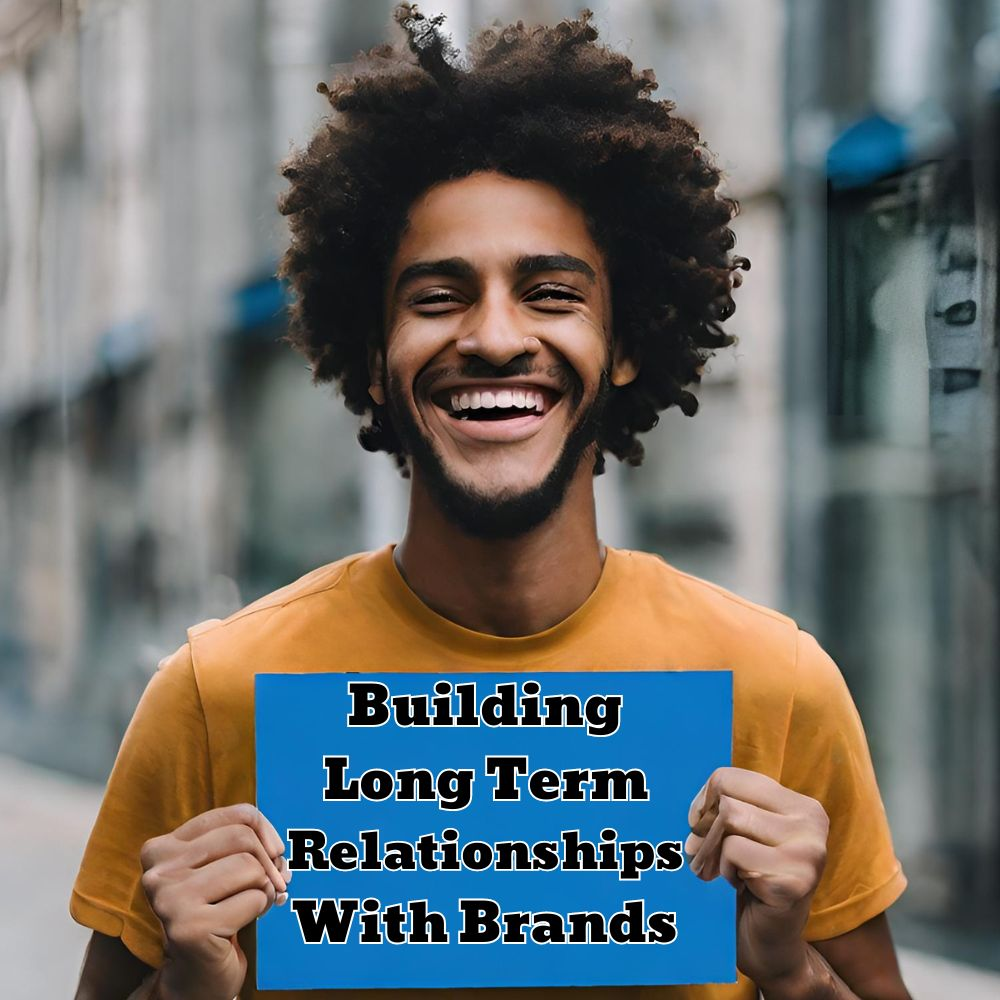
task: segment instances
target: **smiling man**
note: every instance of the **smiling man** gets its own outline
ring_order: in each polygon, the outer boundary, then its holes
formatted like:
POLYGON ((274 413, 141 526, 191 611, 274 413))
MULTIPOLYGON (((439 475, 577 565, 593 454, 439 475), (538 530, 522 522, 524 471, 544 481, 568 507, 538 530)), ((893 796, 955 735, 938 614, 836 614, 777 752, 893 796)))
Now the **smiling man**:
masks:
MULTIPOLYGON (((409 521, 401 543, 324 566, 225 620, 197 625, 151 681, 126 735, 71 900, 72 915, 94 930, 77 998, 157 997, 226 1000, 255 997, 253 921, 285 895, 290 874, 280 836, 253 802, 253 679, 255 672, 728 669, 734 677, 733 765, 709 775, 690 808, 689 865, 702 879, 727 878, 738 890, 738 984, 711 986, 518 991, 518 997, 595 996, 686 1000, 834 998, 906 998, 883 912, 904 890, 859 719, 835 665, 796 623, 639 553, 608 549, 597 535, 593 483, 607 453, 637 465, 643 454, 637 438, 671 404, 693 414, 692 384, 711 353, 732 341, 721 329, 744 260, 731 256, 733 204, 718 195, 719 178, 693 127, 652 97, 654 78, 598 44, 588 17, 532 31, 519 24, 480 35, 467 66, 460 65, 439 26, 406 6, 399 11, 409 50, 378 49, 326 92, 335 113, 284 167, 292 240, 281 269, 296 291, 290 338, 309 360, 317 381, 335 380, 351 410, 366 417, 361 444, 393 455, 411 482, 409 521)), ((481 999, 513 992, 477 989, 453 993, 481 999)))

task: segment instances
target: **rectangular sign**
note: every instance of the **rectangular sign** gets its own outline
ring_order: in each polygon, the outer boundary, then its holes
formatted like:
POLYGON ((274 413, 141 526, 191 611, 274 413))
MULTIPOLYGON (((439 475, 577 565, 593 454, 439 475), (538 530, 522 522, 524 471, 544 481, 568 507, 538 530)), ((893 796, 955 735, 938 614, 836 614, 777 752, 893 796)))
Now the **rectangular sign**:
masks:
POLYGON ((705 884, 690 872, 683 852, 689 803, 713 770, 731 760, 732 674, 725 671, 509 673, 258 674, 255 687, 257 803, 285 840, 293 874, 288 901, 257 920, 257 985, 259 989, 508 987, 694 984, 735 981, 735 892, 722 878, 705 884))

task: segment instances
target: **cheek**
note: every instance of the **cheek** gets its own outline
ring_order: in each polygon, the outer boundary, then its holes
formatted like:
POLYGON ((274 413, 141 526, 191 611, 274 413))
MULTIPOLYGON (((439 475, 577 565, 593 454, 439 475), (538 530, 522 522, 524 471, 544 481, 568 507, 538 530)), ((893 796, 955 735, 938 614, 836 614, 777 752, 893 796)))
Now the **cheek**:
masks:
POLYGON ((443 323, 431 323, 419 320, 410 319, 404 321, 389 331, 386 348, 386 364, 389 372, 395 372, 405 384, 407 391, 411 388, 413 379, 423 368, 445 349, 452 338, 448 336, 443 323))
POLYGON ((546 333, 542 341, 562 357, 585 383, 595 382, 610 365, 610 347, 606 331, 587 317, 574 317, 573 321, 558 329, 553 326, 546 333))

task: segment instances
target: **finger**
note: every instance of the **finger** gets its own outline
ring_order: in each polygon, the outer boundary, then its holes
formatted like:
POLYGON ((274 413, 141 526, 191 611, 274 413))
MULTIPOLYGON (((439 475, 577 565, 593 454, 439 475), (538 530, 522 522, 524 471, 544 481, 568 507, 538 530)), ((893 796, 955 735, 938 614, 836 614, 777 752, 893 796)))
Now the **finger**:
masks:
POLYGON ((213 932, 221 936, 231 937, 268 910, 270 902, 259 889, 247 889, 211 906, 211 917, 213 932))
POLYGON ((287 890, 287 878, 284 871, 285 859, 279 856, 280 865, 269 856, 256 831, 242 824, 234 824, 212 830, 191 842, 186 861, 190 869, 197 869, 215 860, 231 855, 245 852, 254 854, 272 881, 278 893, 287 890))
POLYGON ((693 832, 688 835, 684 843, 683 849, 688 858, 689 863, 697 853, 704 841, 704 837, 693 832))
POLYGON ((256 812, 257 823, 253 825, 270 856, 275 859, 284 854, 286 850, 286 845, 274 826, 258 808, 256 812))
POLYGON ((743 884, 753 896, 768 906, 786 908, 808 897, 815 889, 819 875, 806 864, 788 856, 776 848, 770 847, 736 836, 727 838, 723 845, 721 864, 724 876, 735 885, 743 884))
POLYGON ((706 834, 690 862, 690 870, 700 878, 706 881, 712 881, 718 874, 718 858, 725 833, 724 822, 717 817, 706 834))
POLYGON ((256 856, 247 851, 223 857, 193 871, 186 879, 175 882, 170 889, 171 893, 184 893, 187 901, 199 900, 204 903, 213 904, 251 888, 260 890, 271 900, 278 894, 273 882, 256 856))
POLYGON ((721 817, 727 832, 737 833, 773 846, 793 837, 800 826, 799 818, 771 811, 741 800, 724 795, 719 798, 714 809, 704 811, 692 829, 694 835, 704 838, 717 820, 721 817))
MULTIPOLYGON (((720 861, 722 847, 728 837, 736 835, 767 846, 776 847, 795 839, 799 833, 799 822, 796 817, 785 816, 723 795, 718 802, 715 818, 704 834, 691 860, 691 869, 705 880, 711 880, 721 874, 720 861)), ((700 820, 693 835, 698 837, 698 831, 704 824, 700 820)))
POLYGON ((273 858, 285 853, 285 845, 275 829, 257 807, 249 803, 240 803, 210 810, 195 816, 174 831, 174 835, 177 839, 191 841, 215 828, 236 824, 246 825, 256 832, 269 855, 273 858))
POLYGON ((712 811, 717 805, 720 796, 724 794, 774 812, 783 813, 793 811, 797 800, 804 797, 793 791, 784 787, 768 776, 744 769, 728 767, 722 767, 715 770, 693 800, 689 810, 689 825, 693 828, 704 811, 712 811))
POLYGON ((737 835, 727 838, 720 852, 719 869, 722 876, 735 886, 743 884, 749 887, 774 874, 780 863, 779 854, 774 848, 737 835))

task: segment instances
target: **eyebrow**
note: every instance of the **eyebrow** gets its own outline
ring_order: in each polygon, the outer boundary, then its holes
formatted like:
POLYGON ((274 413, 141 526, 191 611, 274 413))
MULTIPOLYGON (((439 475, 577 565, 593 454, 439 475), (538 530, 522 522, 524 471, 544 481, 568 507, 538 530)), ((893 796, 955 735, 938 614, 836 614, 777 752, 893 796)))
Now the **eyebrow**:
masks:
MULTIPOLYGON (((465 258, 453 257, 438 260, 418 261, 409 265, 402 270, 395 284, 396 295, 408 283, 419 278, 431 276, 449 277, 461 280, 471 280, 475 275, 475 269, 465 258)), ((568 271, 582 274, 592 283, 596 281, 596 275, 592 266, 582 259, 572 255, 559 253, 553 254, 522 255, 515 260, 514 267, 517 274, 526 275, 548 271, 568 271)))
POLYGON ((597 279, 594 269, 585 261, 580 258, 567 254, 559 254, 528 255, 519 257, 515 262, 515 269, 518 274, 525 275, 547 271, 570 271, 582 274, 592 283, 597 279))
POLYGON ((474 276, 474 267, 464 258, 454 257, 431 261, 417 261, 403 269, 396 282, 397 290, 410 281, 420 277, 433 276, 451 277, 461 279, 468 279, 474 276))

